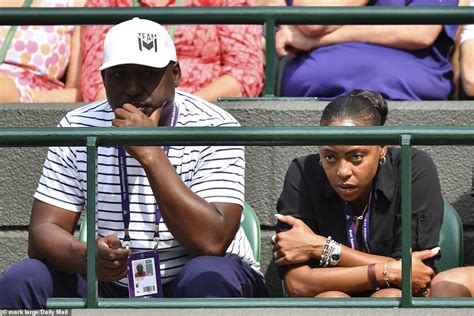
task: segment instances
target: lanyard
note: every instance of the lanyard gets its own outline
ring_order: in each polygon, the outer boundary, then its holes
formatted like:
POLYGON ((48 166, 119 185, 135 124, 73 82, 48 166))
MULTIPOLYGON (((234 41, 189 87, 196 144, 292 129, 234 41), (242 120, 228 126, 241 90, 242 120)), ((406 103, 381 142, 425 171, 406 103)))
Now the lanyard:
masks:
MULTIPOLYGON (((343 209, 345 214, 347 235, 351 248, 353 249, 362 250, 357 239, 355 225, 354 225, 352 209, 351 205, 347 202, 344 201, 343 209)), ((372 207, 372 194, 373 190, 371 190, 369 196, 368 207, 366 215, 364 217, 362 225, 362 235, 365 247, 368 253, 371 253, 369 242, 370 238, 369 234, 370 216, 371 211, 372 207)))
MULTIPOLYGON (((126 159, 126 154, 125 150, 123 146, 117 148, 118 150, 119 176, 120 180, 121 198, 122 211, 124 226, 124 235, 123 244, 125 248, 130 248, 131 244, 131 239, 129 234, 130 218, 130 205, 128 187, 128 177, 126 159)), ((154 246, 155 252, 158 248, 159 240, 159 225, 161 218, 161 212, 157 204, 155 215, 155 229, 154 236, 155 248, 154 246)), ((175 126, 177 122, 178 116, 178 107, 175 105, 173 105, 171 115, 168 126, 175 126)), ((167 156, 168 155, 169 149, 169 145, 164 145, 163 150, 167 156)))

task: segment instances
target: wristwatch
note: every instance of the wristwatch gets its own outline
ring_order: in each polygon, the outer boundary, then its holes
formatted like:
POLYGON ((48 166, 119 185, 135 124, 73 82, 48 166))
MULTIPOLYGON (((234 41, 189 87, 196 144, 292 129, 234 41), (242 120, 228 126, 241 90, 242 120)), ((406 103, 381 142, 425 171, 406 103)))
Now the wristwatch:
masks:
POLYGON ((331 253, 329 256, 329 265, 332 266, 337 266, 340 260, 341 256, 342 249, 341 244, 334 241, 333 240, 333 244, 334 242, 331 253))

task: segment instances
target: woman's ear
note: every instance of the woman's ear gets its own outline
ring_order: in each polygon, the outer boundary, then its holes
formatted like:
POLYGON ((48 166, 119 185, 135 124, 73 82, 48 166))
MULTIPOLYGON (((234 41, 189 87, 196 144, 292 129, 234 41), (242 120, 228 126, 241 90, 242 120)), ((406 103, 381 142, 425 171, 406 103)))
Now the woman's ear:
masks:
POLYGON ((383 159, 386 155, 387 153, 388 147, 387 145, 384 145, 380 146, 381 151, 380 149, 380 152, 379 159, 383 159))

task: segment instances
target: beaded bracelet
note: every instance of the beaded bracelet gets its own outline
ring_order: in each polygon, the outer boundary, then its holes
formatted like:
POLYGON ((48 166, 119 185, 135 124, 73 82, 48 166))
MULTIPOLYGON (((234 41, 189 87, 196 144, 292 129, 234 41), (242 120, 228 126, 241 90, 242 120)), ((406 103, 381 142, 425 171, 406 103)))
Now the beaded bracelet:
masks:
POLYGON ((330 243, 331 243, 332 237, 330 236, 328 236, 320 258, 319 266, 323 267, 327 267, 327 266, 329 263, 329 256, 328 252, 330 243))

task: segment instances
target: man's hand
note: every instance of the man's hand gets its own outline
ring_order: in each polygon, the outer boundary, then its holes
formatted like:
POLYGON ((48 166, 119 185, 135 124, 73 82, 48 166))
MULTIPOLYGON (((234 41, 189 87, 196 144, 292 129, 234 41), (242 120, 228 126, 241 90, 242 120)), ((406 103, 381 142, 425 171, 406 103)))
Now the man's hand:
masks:
POLYGON ((322 248, 325 243, 325 238, 317 235, 302 221, 291 216, 277 215, 277 220, 292 227, 287 231, 278 233, 275 237, 271 237, 274 241, 273 251, 276 265, 284 265, 302 263, 314 258, 318 248, 322 248))
POLYGON ((107 236, 97 240, 97 277, 99 281, 111 282, 119 280, 127 276, 127 261, 130 254, 130 250, 123 248, 121 243, 117 236, 113 235, 107 236))
MULTIPOLYGON (((163 107, 156 109, 140 108, 128 103, 121 106, 123 107, 115 109, 115 118, 112 122, 112 125, 116 127, 157 127, 163 107)), ((151 151, 156 150, 161 147, 157 146, 124 146, 128 153, 140 162, 149 155, 151 151)))

